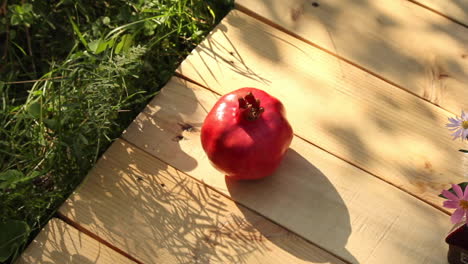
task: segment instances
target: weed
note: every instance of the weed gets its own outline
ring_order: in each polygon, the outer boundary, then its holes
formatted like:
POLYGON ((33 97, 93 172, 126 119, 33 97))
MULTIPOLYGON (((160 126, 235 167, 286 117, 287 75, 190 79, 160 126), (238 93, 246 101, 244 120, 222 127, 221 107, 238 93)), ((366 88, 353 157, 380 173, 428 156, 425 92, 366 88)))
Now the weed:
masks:
POLYGON ((183 58, 196 46, 232 6, 232 1, 174 0, 146 0, 132 1, 116 0, 94 1, 88 0, 20 1, 4 0, 0 6, 0 235, 0 257, 0 261, 11 262, 54 213, 58 207, 79 184, 102 153, 167 81, 183 58))

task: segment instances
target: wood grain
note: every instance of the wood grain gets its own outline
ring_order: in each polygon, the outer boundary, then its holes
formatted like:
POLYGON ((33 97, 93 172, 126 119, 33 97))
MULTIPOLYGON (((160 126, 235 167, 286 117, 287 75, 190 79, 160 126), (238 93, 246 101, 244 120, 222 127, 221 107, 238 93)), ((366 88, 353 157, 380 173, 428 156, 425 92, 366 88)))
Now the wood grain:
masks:
POLYGON ((389 81, 397 84, 407 90, 457 114, 463 109, 468 109, 468 102, 459 98, 468 98, 468 60, 467 55, 468 29, 428 10, 406 0, 378 0, 374 1, 364 0, 343 1, 339 0, 293 0, 289 1, 275 0, 240 0, 236 2, 240 8, 244 7, 293 33, 378 75, 389 81))
POLYGON ((462 24, 468 27, 468 2, 465 0, 453 0, 449 1, 441 0, 416 0, 415 2, 425 7, 427 7, 449 18, 453 19, 462 24))
POLYGON ((219 97, 216 94, 198 86, 179 79, 175 78, 170 81, 124 133, 124 138, 155 156, 224 193, 240 203, 352 263, 444 263, 447 248, 443 240, 450 227, 449 217, 440 211, 351 165, 296 137, 282 164, 277 173, 261 181, 253 182, 233 182, 226 179, 210 165, 202 149, 200 141, 200 127, 207 113, 219 97))
POLYGON ((438 194, 451 183, 458 183, 464 181, 462 163, 463 153, 458 152, 460 141, 452 141, 449 132, 445 127, 448 118, 451 114, 429 103, 403 91, 322 51, 258 21, 238 11, 234 11, 226 17, 207 39, 198 46, 179 68, 181 74, 221 94, 246 86, 260 88, 281 99, 288 113, 288 117, 296 134, 341 158, 437 206, 442 206, 438 194))
POLYGON ((15 264, 56 264, 69 264, 73 263, 80 264, 89 264, 93 263, 100 264, 123 264, 136 263, 95 240, 87 235, 80 232, 76 229, 57 218, 52 218, 23 253, 15 264))
POLYGON ((261 216, 237 204, 186 175, 122 140, 118 140, 111 146, 88 176, 85 182, 73 196, 59 209, 61 213, 108 242, 144 263, 250 263, 331 263, 344 264, 344 262, 261 216))

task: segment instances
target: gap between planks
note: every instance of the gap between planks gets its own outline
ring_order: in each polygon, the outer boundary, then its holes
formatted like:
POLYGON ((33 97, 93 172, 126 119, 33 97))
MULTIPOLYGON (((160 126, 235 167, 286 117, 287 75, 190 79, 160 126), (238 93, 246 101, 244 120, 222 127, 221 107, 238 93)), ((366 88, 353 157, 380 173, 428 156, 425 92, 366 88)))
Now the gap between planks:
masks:
MULTIPOLYGON (((406 0, 412 3, 428 10, 449 20, 464 27, 468 28, 468 25, 464 23, 464 22, 457 19, 449 14, 445 14, 444 12, 440 11, 435 8, 428 6, 430 5, 425 4, 419 0, 406 0)), ((468 13, 468 10, 466 10, 467 11, 468 13)))
MULTIPOLYGON (((44 263, 65 263, 128 263, 135 263, 134 259, 130 258, 111 247, 109 245, 98 240, 87 232, 84 232, 55 215, 47 223, 26 248, 17 259, 15 263, 19 264, 44 263)), ((138 264, 141 262, 135 262, 138 264)))
MULTIPOLYGON (((323 151, 351 165, 359 169, 364 172, 369 174, 398 189, 399 190, 404 192, 419 200, 444 213, 448 215, 452 214, 446 209, 442 207, 436 205, 414 194, 407 190, 376 174, 364 168, 344 157, 334 153, 309 140, 306 138, 294 133, 294 137, 295 136, 314 146, 323 151)), ((216 91, 184 75, 177 72, 175 75, 177 77, 185 80, 199 86, 212 92, 220 96, 223 96, 216 91)), ((143 111, 141 112, 149 117, 151 116, 143 111)))
MULTIPOLYGON (((291 36, 335 57, 342 61, 351 65, 381 80, 422 100, 428 102, 453 115, 455 114, 447 108, 437 104, 413 91, 406 88, 375 72, 355 62, 340 55, 333 51, 319 45, 284 27, 273 21, 272 21, 265 17, 238 3, 235 3, 235 9, 262 22, 291 36)), ((466 27, 467 26, 458 22, 456 23, 466 27)), ((417 4, 410 0, 405 0, 415 4, 417 4)), ((432 11, 429 7, 427 9, 432 11)), ((426 7, 422 5, 418 6, 426 7)))
POLYGON ((144 264, 144 263, 132 256, 126 252, 115 246, 101 237, 80 225, 79 223, 74 221, 68 217, 64 215, 59 211, 56 212, 56 217, 64 222, 73 228, 86 235, 115 251, 119 254, 125 257, 138 264, 144 264))

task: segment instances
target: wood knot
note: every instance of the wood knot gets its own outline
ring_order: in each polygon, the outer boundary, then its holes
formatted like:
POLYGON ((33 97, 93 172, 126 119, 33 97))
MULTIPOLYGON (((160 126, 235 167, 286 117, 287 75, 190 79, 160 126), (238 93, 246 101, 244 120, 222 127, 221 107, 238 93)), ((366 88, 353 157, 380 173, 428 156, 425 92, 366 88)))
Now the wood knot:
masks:
POLYGON ((468 58, 468 54, 463 54, 462 53, 461 58, 465 59, 468 58))
POLYGON ((178 136, 175 136, 172 140, 176 142, 178 142, 184 139, 185 138, 181 135, 176 135, 178 136))
POLYGON ((291 18, 293 21, 297 21, 303 13, 304 9, 302 5, 296 8, 292 8, 291 11, 291 18))
POLYGON ((433 168, 432 164, 428 161, 425 161, 424 166, 424 168, 428 170, 432 173, 434 171, 433 168))
POLYGON ((183 131, 192 132, 196 129, 193 126, 193 125, 186 123, 178 123, 178 124, 181 128, 183 131))
POLYGON ((451 77, 449 75, 444 73, 440 73, 438 76, 438 79, 440 80, 451 77))

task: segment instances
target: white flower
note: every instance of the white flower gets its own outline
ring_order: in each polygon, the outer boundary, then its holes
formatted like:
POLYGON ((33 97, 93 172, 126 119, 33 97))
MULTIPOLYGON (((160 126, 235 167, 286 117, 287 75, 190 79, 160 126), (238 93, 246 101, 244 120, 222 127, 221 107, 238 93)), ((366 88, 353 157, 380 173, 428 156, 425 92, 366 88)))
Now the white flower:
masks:
POLYGON ((449 118, 447 119, 451 122, 445 125, 450 130, 454 132, 452 135, 454 140, 460 137, 462 140, 467 139, 468 135, 468 114, 466 114, 463 110, 461 116, 462 117, 449 118))

